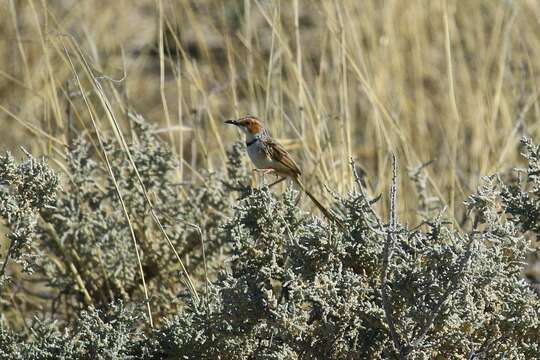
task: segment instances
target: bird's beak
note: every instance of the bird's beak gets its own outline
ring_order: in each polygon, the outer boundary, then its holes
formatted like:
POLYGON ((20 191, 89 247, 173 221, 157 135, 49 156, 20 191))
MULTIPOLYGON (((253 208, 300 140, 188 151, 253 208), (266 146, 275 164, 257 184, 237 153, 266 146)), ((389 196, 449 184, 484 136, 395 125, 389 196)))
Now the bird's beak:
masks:
POLYGON ((227 120, 223 123, 227 124, 238 125, 238 124, 237 120, 227 120))

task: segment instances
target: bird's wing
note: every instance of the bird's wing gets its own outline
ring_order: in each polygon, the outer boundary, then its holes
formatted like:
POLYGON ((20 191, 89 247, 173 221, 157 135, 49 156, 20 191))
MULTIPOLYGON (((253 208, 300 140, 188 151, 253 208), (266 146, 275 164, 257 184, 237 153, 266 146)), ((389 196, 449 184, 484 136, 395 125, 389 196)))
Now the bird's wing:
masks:
POLYGON ((266 138, 268 139, 261 140, 265 146, 263 146, 265 152, 268 157, 272 160, 278 162, 290 171, 292 175, 301 175, 301 170, 284 147, 272 138, 266 138))

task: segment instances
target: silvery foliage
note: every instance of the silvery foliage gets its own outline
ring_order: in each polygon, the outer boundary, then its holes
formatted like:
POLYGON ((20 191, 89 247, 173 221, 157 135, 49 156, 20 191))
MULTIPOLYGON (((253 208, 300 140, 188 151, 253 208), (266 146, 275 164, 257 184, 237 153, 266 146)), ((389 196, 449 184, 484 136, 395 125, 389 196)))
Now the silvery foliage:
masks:
MULTIPOLYGON (((45 163, 31 159, 19 164, 8 155, 2 157, 1 174, 2 217, 9 230, 8 236, 17 236, 12 258, 16 259, 35 254, 32 264, 39 280, 38 291, 48 304, 39 303, 61 319, 72 319, 82 306, 107 304, 118 299, 128 302, 140 302, 144 298, 134 245, 125 215, 122 210, 114 183, 103 162, 104 154, 81 136, 65 153, 62 178, 63 189, 58 188, 58 178, 45 163), (19 243, 33 239, 32 251, 19 251, 19 243)), ((188 224, 197 224, 203 236, 208 271, 214 273, 216 267, 221 267, 228 246, 224 238, 219 236, 221 227, 227 220, 231 211, 229 195, 236 182, 209 172, 202 174, 204 185, 197 185, 194 177, 180 183, 176 175, 179 165, 170 149, 158 138, 144 121, 133 121, 132 135, 128 142, 129 150, 158 216, 174 246, 194 277, 201 277, 205 270, 199 232, 188 224)), ((152 310, 159 316, 175 311, 172 302, 178 302, 178 295, 185 289, 177 260, 151 216, 148 203, 143 196, 135 171, 119 143, 112 137, 105 137, 104 146, 134 230, 151 299, 152 310)), ((8 299, 14 288, 32 290, 36 283, 18 276, 10 290, 6 289, 0 296, 8 299)), ((6 309, 12 310, 13 306, 6 300, 6 309)))
POLYGON ((25 160, 17 162, 9 152, 0 157, 0 218, 8 229, 6 236, 7 240, 7 248, 2 249, 3 257, 0 273, 0 285, 5 278, 6 267, 10 261, 14 261, 22 265, 23 269, 29 272, 33 271, 35 251, 33 250, 36 233, 37 223, 40 211, 51 208, 55 200, 55 193, 59 186, 59 180, 57 176, 48 166, 44 160, 36 159, 28 154, 25 160))
MULTIPOLYGON (((172 156, 164 150, 156 151, 154 141, 137 140, 132 146, 145 177, 169 220, 167 228, 179 249, 189 249, 195 269, 201 269, 200 246, 191 228, 175 218, 201 225, 208 252, 209 283, 199 271, 200 303, 175 291, 174 260, 165 246, 155 241, 158 236, 148 218, 146 205, 135 191, 125 196, 141 237, 149 242, 143 251, 148 272, 154 260, 159 274, 149 278, 150 287, 163 298, 160 310, 165 313, 155 329, 143 329, 142 305, 128 311, 117 303, 107 310, 106 302, 123 295, 113 287, 111 296, 101 298, 103 309, 92 307, 76 316, 73 324, 39 321, 32 324, 32 335, 18 335, 13 331, 0 327, 0 349, 7 358, 24 350, 27 358, 116 358, 255 359, 343 359, 372 358, 447 359, 536 358, 540 352, 540 301, 530 284, 523 280, 522 273, 531 250, 528 238, 538 234, 540 154, 538 147, 525 139, 526 157, 529 163, 526 180, 504 179, 497 175, 484 178, 480 187, 465 203, 469 220, 458 229, 439 206, 423 212, 420 226, 407 226, 396 221, 394 200, 389 223, 379 211, 377 201, 367 197, 360 178, 351 193, 335 199, 334 209, 342 214, 347 230, 343 232, 317 217, 302 211, 297 205, 299 193, 289 188, 282 196, 267 187, 250 188, 247 171, 242 165, 241 145, 235 146, 230 154, 228 176, 205 175, 205 185, 188 187, 189 201, 179 194, 179 185, 163 180, 168 161, 160 166, 146 157, 172 156), (88 344, 99 343, 93 350, 88 344)), ((91 176, 81 176, 81 185, 72 189, 73 194, 59 196, 55 211, 43 217, 57 229, 61 226, 49 220, 77 199, 86 199, 71 210, 79 210, 75 219, 92 219, 77 223, 76 229, 101 230, 100 236, 69 230, 69 221, 61 220, 73 243, 82 237, 100 252, 77 247, 76 252, 85 256, 85 262, 99 256, 107 274, 114 272, 125 290, 137 286, 137 275, 124 219, 113 211, 118 202, 109 187, 82 179, 97 178, 99 172, 95 166, 91 176), (102 227, 93 228, 95 221, 102 227)), ((138 188, 121 152, 114 164, 122 188, 138 188)), ((95 284, 104 284, 108 278, 90 269, 81 272, 95 284)), ((56 270, 58 285, 74 284, 72 276, 56 270)), ((141 299, 137 292, 126 290, 128 300, 135 306, 141 299)), ((393 187, 390 198, 399 199, 399 189, 393 187)), ((92 299, 99 299, 99 292, 90 287, 92 299)), ((76 163, 88 162, 90 157, 83 154, 76 163)), ((68 210, 62 216, 72 218, 68 210)))
POLYGON ((141 315, 130 307, 126 307, 120 302, 110 303, 107 309, 99 309, 92 306, 80 312, 77 320, 69 327, 61 330, 57 322, 43 319, 34 319, 31 323, 32 332, 31 341, 16 332, 6 330, 0 327, 0 358, 17 360, 38 359, 42 360, 51 359, 119 359, 140 359, 142 355, 138 350, 140 348, 139 344, 145 341, 144 335, 140 329, 141 315))
MULTIPOLYGON (((358 188, 339 201, 346 218, 347 232, 343 234, 317 219, 300 212, 295 204, 296 193, 288 191, 280 202, 267 188, 254 189, 249 196, 239 201, 234 217, 225 228, 234 243, 230 271, 223 272, 211 288, 205 304, 181 313, 170 319, 151 342, 153 358, 182 355, 187 358, 284 359, 308 359, 399 358, 424 359, 460 357, 472 359, 491 358, 536 358, 540 351, 539 298, 521 276, 531 247, 524 234, 520 217, 538 221, 534 214, 540 207, 537 202, 509 217, 512 208, 508 206, 509 191, 518 192, 519 184, 507 184, 494 175, 484 179, 478 191, 466 200, 470 221, 465 230, 457 230, 442 212, 424 219, 422 226, 411 228, 398 224, 393 229, 382 221, 358 181, 358 188), (385 271, 385 246, 388 242, 392 251, 385 271), (385 288, 381 282, 381 273, 388 273, 385 288), (386 291, 387 305, 383 296, 383 287, 386 291)), ((528 146, 528 183, 537 182, 539 150, 528 146)), ((538 183, 518 193, 523 197, 538 187, 538 183)))

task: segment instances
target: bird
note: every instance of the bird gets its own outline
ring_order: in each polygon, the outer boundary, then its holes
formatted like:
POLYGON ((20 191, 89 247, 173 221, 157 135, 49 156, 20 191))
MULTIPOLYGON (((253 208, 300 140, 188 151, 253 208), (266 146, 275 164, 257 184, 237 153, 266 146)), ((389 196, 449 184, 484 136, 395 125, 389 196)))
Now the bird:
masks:
POLYGON ((281 144, 271 137, 269 132, 263 124, 262 120, 255 116, 251 115, 246 115, 237 119, 227 120, 223 123, 237 126, 245 135, 247 153, 257 169, 265 173, 269 172, 273 172, 282 178, 268 186, 272 186, 288 178, 292 179, 297 185, 311 200, 328 220, 336 224, 343 229, 343 225, 340 219, 334 215, 304 186, 301 178, 302 172, 300 168, 285 148, 281 144))

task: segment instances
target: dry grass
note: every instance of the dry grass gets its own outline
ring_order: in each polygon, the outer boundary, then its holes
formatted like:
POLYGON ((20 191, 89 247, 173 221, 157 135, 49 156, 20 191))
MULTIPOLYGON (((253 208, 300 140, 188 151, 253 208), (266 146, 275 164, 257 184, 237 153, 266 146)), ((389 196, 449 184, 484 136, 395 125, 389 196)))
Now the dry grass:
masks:
MULTIPOLYGON (((373 193, 380 193, 389 186, 389 152, 395 152, 403 168, 435 160, 427 169, 429 188, 448 205, 450 212, 460 211, 462 201, 476 185, 480 176, 513 167, 519 162, 518 140, 523 133, 537 136, 539 112, 537 78, 540 69, 539 4, 533 1, 335 1, 170 1, 164 0, 74 1, 5 0, 0 5, 0 130, 3 135, 2 148, 13 149, 21 143, 35 152, 54 156, 77 133, 86 130, 98 145, 90 119, 95 116, 99 129, 111 128, 110 109, 125 135, 129 136, 128 110, 133 109, 159 124, 165 138, 183 160, 178 176, 192 180, 200 169, 222 169, 225 150, 240 135, 221 124, 223 119, 251 112, 265 118, 272 132, 301 160, 310 186, 321 191, 324 183, 338 191, 345 191, 353 184, 348 159, 357 158, 367 172, 373 193), (69 59, 74 63, 86 96, 79 91, 69 59), (102 85, 106 102, 97 91, 98 83, 102 85)), ((413 206, 414 186, 402 175, 400 215, 407 218, 413 206)))

